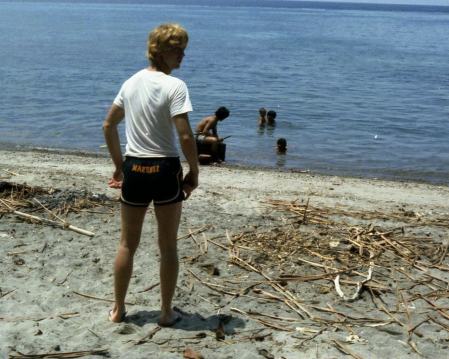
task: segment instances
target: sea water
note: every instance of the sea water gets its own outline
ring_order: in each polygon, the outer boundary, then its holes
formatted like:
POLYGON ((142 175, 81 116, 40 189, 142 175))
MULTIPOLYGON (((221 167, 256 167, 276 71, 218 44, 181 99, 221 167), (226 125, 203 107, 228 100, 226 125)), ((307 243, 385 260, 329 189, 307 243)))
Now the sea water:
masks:
MULTIPOLYGON (((9 147, 24 146, 105 152, 102 131, 102 122, 112 101, 124 80, 148 64, 145 55, 148 31, 163 22, 179 22, 189 31, 190 41, 182 67, 173 73, 188 84, 194 109, 190 119, 193 126, 203 117, 212 114, 219 105, 229 107, 232 116, 219 124, 219 136, 227 136, 226 161, 232 164, 357 176, 424 181, 449 185, 449 7, 333 4, 293 1, 178 1, 174 3, 151 1, 103 1, 90 2, 74 1, 0 1, 0 144, 9 147), (276 128, 258 128, 257 121, 259 107, 277 111, 276 128), (288 139, 287 155, 276 155, 275 142, 281 137, 288 139)), ((124 126, 120 125, 120 132, 124 141, 124 126)))

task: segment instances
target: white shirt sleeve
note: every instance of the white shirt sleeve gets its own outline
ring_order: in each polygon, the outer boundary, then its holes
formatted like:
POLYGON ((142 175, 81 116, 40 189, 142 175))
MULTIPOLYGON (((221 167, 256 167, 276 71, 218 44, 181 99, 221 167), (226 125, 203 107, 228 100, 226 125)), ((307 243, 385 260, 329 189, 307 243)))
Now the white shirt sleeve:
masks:
POLYGON ((174 117, 174 116, 192 111, 192 107, 187 86, 182 80, 179 80, 175 86, 171 90, 169 96, 170 97, 169 106, 170 117, 174 117))
POLYGON ((124 84, 123 84, 119 92, 115 98, 113 102, 114 104, 123 109, 124 107, 123 96, 124 84))

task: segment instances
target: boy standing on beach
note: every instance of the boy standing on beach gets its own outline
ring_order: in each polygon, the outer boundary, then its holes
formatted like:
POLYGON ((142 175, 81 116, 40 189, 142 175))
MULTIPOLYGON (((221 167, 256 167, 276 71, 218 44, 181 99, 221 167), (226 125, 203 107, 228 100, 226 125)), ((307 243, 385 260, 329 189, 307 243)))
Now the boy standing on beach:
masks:
POLYGON ((122 322, 125 316, 125 299, 133 268, 133 258, 139 244, 144 218, 149 204, 153 201, 158 228, 158 241, 160 253, 161 314, 158 322, 159 326, 171 326, 180 319, 180 314, 173 310, 172 303, 178 275, 177 235, 182 207, 182 200, 189 197, 191 193, 198 185, 198 177, 199 169, 195 142, 187 115, 192 109, 187 86, 183 81, 170 75, 173 70, 180 67, 188 41, 188 33, 179 24, 163 24, 156 28, 149 34, 147 54, 151 66, 136 73, 123 84, 104 122, 104 133, 107 145, 115 167, 109 186, 115 188, 121 188, 121 239, 114 265, 114 282, 115 302, 108 318, 113 322, 122 322), (122 156, 117 126, 125 118, 127 144, 124 161, 122 156), (174 132, 177 132, 181 148, 189 166, 189 171, 183 178, 179 155, 176 147, 174 132))

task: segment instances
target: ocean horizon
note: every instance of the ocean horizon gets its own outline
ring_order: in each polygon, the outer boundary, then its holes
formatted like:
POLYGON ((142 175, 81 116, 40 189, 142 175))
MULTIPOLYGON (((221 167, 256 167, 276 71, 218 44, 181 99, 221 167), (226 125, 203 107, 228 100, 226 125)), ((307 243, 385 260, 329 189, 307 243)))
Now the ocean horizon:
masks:
POLYGON ((390 11, 445 12, 449 12, 449 5, 407 4, 358 2, 357 0, 349 2, 328 1, 294 0, 168 0, 164 1, 158 0, 47 0, 43 1, 37 0, 0 0, 0 2, 43 3, 60 3, 89 4, 93 3, 102 4, 133 4, 156 5, 193 5, 202 6, 235 7, 262 7, 285 8, 298 8, 339 10, 390 11))

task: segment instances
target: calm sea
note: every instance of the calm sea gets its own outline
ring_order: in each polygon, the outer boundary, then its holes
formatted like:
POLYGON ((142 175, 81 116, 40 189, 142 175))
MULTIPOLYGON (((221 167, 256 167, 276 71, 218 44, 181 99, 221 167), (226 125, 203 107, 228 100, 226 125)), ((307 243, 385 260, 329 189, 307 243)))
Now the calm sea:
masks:
POLYGON ((163 22, 179 22, 188 29, 191 39, 182 68, 173 74, 187 81, 195 111, 190 116, 193 125, 223 104, 231 110, 231 116, 219 125, 219 134, 227 137, 227 161, 232 164, 306 170, 321 173, 422 181, 449 184, 449 7, 334 4, 292 1, 191 1, 158 4, 154 1, 98 1, 0 2, 0 143, 4 146, 29 146, 103 152, 102 120, 122 82, 146 65, 145 49, 148 30, 163 22), (277 111, 277 128, 260 130, 257 125, 258 109, 262 106, 277 111), (285 137, 288 142, 287 156, 276 155, 274 147, 278 137, 285 137))

